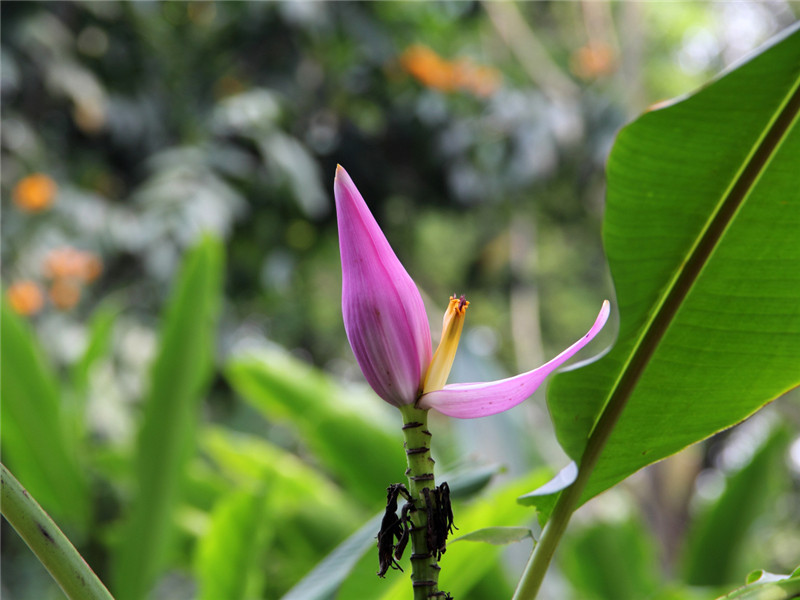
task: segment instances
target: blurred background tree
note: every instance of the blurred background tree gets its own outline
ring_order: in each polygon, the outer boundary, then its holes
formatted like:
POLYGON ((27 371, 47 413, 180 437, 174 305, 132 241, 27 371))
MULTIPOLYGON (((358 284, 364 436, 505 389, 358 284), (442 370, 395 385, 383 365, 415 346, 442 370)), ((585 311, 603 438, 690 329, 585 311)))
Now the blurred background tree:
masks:
MULTIPOLYGON (((465 293, 473 304, 454 378, 472 380, 531 368, 578 336, 612 288, 600 246, 604 160, 619 127, 652 104, 690 91, 796 20, 797 3, 617 3, 587 2, 466 2, 6 2, 2 3, 2 279, 8 306, 28 319, 49 360, 61 374, 75 372, 91 340, 106 339, 78 392, 87 396, 85 419, 89 454, 119 456, 129 452, 139 426, 145 374, 156 350, 158 317, 184 253, 206 231, 220 236, 228 250, 217 365, 247 348, 279 347, 348 385, 362 382, 341 325, 339 261, 331 189, 336 163, 346 166, 435 315, 451 293, 465 293), (105 323, 107 337, 92 334, 105 323)), ((623 493, 612 492, 593 504, 596 513, 565 550, 564 571, 581 597, 620 598, 620 591, 582 589, 581 556, 597 553, 605 534, 604 508, 622 501, 625 527, 614 529, 625 544, 650 545, 661 568, 642 576, 644 590, 680 571, 679 557, 692 504, 719 493, 732 448, 725 435, 648 470, 623 493)), ((510 476, 563 461, 541 400, 481 422, 436 422, 445 433, 438 449, 445 467, 473 460, 505 464, 510 476)), ((217 369, 204 409, 204 422, 268 440, 316 467, 298 431, 257 414, 217 369)), ((115 481, 110 459, 92 472, 95 530, 84 543, 96 569, 105 577, 109 536, 124 509, 124 475, 115 481)), ((33 582, 38 572, 23 549, 4 541, 3 592, 14 598, 44 598, 49 582, 33 582)), ((348 515, 311 549, 286 573, 272 572, 265 597, 278 597, 370 512, 348 515)), ((789 496, 779 494, 769 526, 794 523, 762 551, 764 563, 787 571, 800 554, 789 496)), ((736 569, 717 578, 694 574, 692 583, 713 585, 744 576, 736 569)), ((795 404, 776 408, 796 425, 800 419, 795 404)), ((382 486, 376 483, 373 506, 381 504, 382 486)), ((597 347, 614 340, 611 327, 597 347)), ((794 454, 795 490, 800 452, 794 454)))

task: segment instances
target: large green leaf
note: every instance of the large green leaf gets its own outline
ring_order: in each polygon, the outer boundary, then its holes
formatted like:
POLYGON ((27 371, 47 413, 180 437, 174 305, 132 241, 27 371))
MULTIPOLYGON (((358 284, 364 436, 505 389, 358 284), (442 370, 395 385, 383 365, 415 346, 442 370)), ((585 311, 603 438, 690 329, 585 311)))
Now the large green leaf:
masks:
POLYGON ((57 379, 51 367, 47 363, 31 329, 6 303, 1 302, 0 368, 3 374, 0 380, 0 419, 2 423, 2 444, 3 458, 21 482, 47 511, 62 524, 81 529, 87 525, 89 516, 89 496, 85 477, 78 464, 76 440, 66 432, 72 429, 68 426, 57 379))
POLYGON ((219 240, 206 236, 190 252, 185 259, 164 316, 158 353, 152 368, 149 392, 145 402, 143 420, 139 435, 136 462, 136 482, 135 502, 116 556, 115 583, 117 600, 134 600, 144 597, 152 585, 165 559, 173 533, 173 513, 180 499, 185 467, 195 445, 195 434, 199 403, 212 371, 213 348, 221 289, 223 250, 219 240))
POLYGON ((609 158, 607 204, 602 237, 616 288, 620 319, 619 340, 605 356, 588 366, 558 375, 549 386, 548 401, 560 443, 582 468, 591 471, 580 501, 586 501, 639 469, 742 420, 800 383, 800 125, 800 35, 797 28, 754 58, 688 98, 645 114, 621 131, 609 158))

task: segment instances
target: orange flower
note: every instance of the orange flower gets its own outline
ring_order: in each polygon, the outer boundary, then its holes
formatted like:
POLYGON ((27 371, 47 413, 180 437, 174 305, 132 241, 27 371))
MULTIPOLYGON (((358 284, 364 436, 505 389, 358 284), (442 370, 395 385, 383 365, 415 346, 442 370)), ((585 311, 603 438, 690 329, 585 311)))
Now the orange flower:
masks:
POLYGON ((81 295, 81 290, 80 285, 73 280, 65 279, 56 279, 52 284, 49 290, 49 296, 52 303, 59 309, 64 310, 68 310, 74 307, 80 299, 81 295))
POLYGON ((88 283, 94 281, 102 272, 102 262, 95 254, 70 247, 65 247, 52 250, 45 260, 44 266, 45 276, 54 279, 70 279, 88 283))
POLYGON ((35 282, 28 280, 20 280, 12 285, 7 291, 7 298, 13 310, 19 314, 29 316, 38 313, 41 309, 43 305, 43 297, 41 289, 35 282))
POLYGON ((573 54, 570 61, 570 67, 574 74, 584 79, 592 79, 610 75, 616 68, 616 60, 613 49, 607 44, 601 43, 594 43, 585 45, 577 49, 573 54))
POLYGON ((470 65, 468 75, 463 83, 463 86, 477 96, 484 97, 488 97, 499 88, 501 81, 501 77, 498 71, 491 67, 476 65, 470 65))
POLYGON ((484 97, 489 95, 496 90, 500 82, 500 74, 494 69, 487 66, 476 65, 467 58, 461 58, 455 61, 450 61, 441 57, 430 48, 420 45, 412 45, 406 49, 400 57, 400 64, 403 69, 425 86, 445 92, 450 92, 458 90, 469 91, 476 95, 484 97))
POLYGON ((57 185, 51 178, 46 175, 40 173, 36 173, 28 176, 19 181, 14 188, 12 195, 15 205, 21 210, 25 212, 40 212, 50 207, 54 199, 57 192, 57 185))
POLYGON ((83 269, 83 278, 86 283, 91 283, 99 277, 103 270, 103 264, 99 257, 91 253, 87 252, 85 255, 83 269))
POLYGON ((456 79, 452 64, 443 59, 439 55, 429 48, 421 45, 413 45, 406 49, 400 57, 400 63, 403 68, 425 86, 444 91, 453 91, 456 87, 456 79))

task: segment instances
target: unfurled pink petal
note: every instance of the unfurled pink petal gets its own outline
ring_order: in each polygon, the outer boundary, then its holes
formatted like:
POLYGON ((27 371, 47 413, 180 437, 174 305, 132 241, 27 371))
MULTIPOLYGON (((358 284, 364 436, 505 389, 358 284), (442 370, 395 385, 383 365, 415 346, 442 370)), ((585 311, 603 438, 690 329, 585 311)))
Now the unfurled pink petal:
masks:
POLYGON ((546 364, 529 372, 503 380, 485 383, 471 383, 446 385, 443 389, 425 394, 419 399, 418 406, 424 409, 434 409, 448 416, 459 418, 474 418, 492 415, 508 410, 531 396, 548 375, 570 358, 594 338, 607 321, 610 310, 609 302, 605 301, 593 326, 582 338, 546 364))
POLYGON ((396 406, 415 403, 421 389, 422 379, 431 360, 432 351, 429 325, 421 296, 416 286, 396 256, 348 174, 340 165, 336 172, 334 186, 343 277, 342 306, 345 329, 349 341, 359 365, 367 381, 381 398, 396 406))

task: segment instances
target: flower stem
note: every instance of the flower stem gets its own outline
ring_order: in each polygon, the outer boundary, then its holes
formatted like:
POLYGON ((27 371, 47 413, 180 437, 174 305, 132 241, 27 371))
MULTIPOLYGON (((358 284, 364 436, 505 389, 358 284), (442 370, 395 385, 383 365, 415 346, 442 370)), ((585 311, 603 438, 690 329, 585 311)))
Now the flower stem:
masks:
POLYGON ((426 495, 423 490, 429 490, 429 498, 435 487, 433 468, 434 462, 430 455, 430 445, 431 435, 427 428, 427 410, 418 409, 411 404, 401 408, 404 422, 403 429, 408 466, 407 472, 409 483, 408 487, 415 509, 409 514, 412 524, 411 539, 412 553, 411 557, 412 571, 411 578, 414 591, 414 600, 426 600, 434 596, 438 591, 438 577, 440 569, 438 565, 435 551, 428 547, 427 530, 426 495))
POLYGON ((589 437, 579 464, 578 474, 575 481, 560 494, 539 541, 535 546, 517 587, 512 600, 532 600, 536 597, 559 542, 573 513, 577 509, 590 477, 611 434, 622 413, 642 371, 641 369, 629 369, 619 383, 589 437))
POLYGON ((536 544, 515 591, 512 600, 531 600, 535 599, 554 554, 557 546, 567 526, 584 486, 576 486, 574 482, 573 485, 565 489, 559 498, 539 540, 536 544))
POLYGON ((0 464, 0 505, 3 515, 23 539, 50 573, 68 597, 74 600, 114 600, 103 584, 67 538, 49 516, 30 495, 4 465, 0 464))

